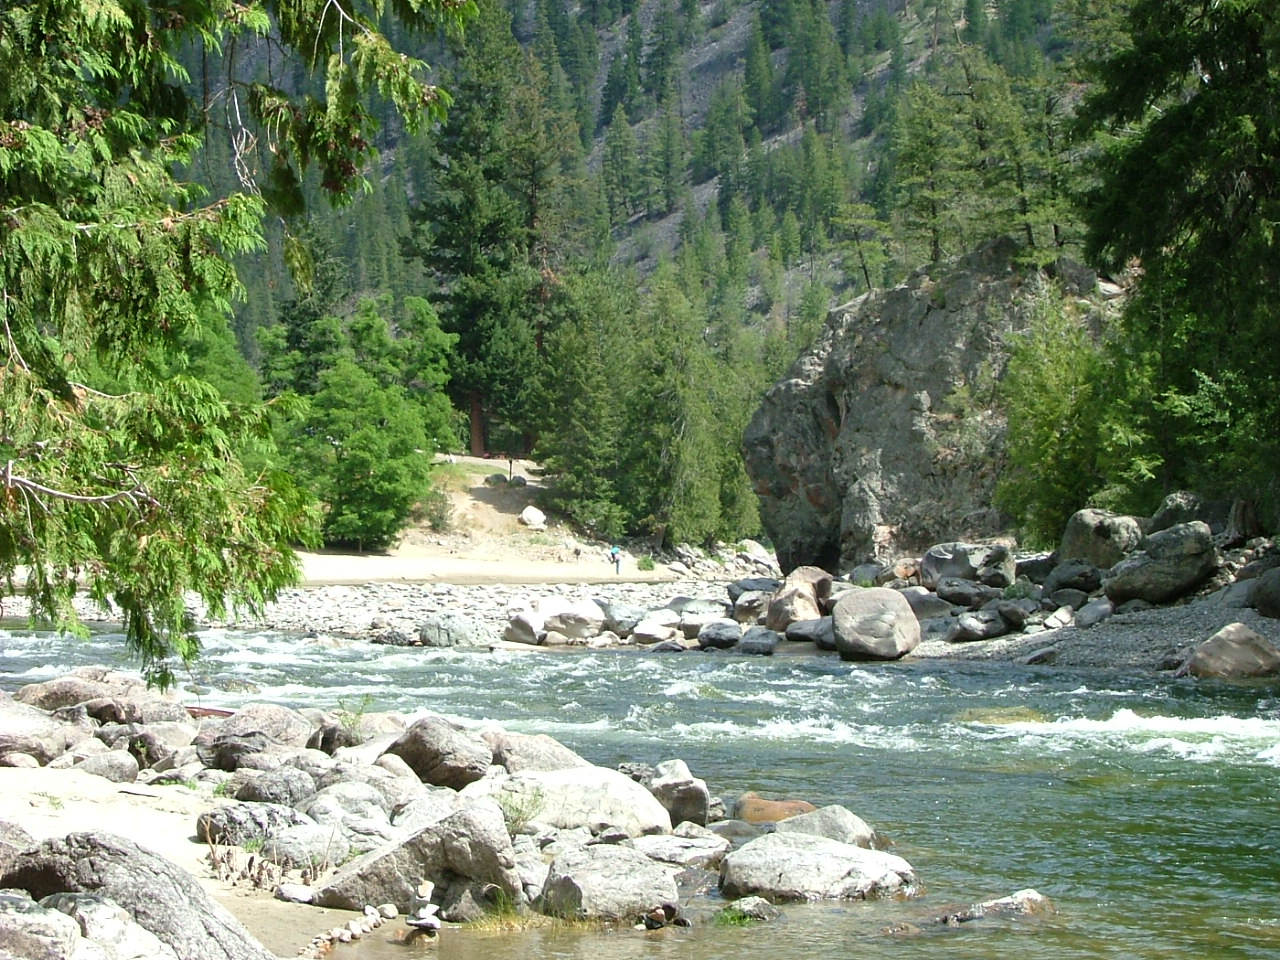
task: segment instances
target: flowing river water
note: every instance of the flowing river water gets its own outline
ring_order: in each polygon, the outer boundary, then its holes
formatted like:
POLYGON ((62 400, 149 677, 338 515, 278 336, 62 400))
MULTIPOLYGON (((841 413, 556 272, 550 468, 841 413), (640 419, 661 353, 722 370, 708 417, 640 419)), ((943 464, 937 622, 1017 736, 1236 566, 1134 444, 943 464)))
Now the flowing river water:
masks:
MULTIPOLYGON (((531 960, 799 958, 822 960, 935 957, 953 950, 965 958, 1064 960, 1068 958, 1274 958, 1280 955, 1280 687, 1224 685, 1136 674, 936 661, 862 666, 813 657, 747 658, 709 654, 455 652, 397 648, 275 634, 209 630, 197 677, 203 705, 233 707, 253 699, 330 709, 368 702, 369 710, 433 711, 468 723, 550 734, 599 765, 680 758, 718 794, 730 799, 745 790, 846 806, 893 839, 928 891, 913 901, 786 906, 782 922, 742 929, 705 925, 690 930, 583 932, 558 928, 514 934, 448 932, 431 951, 460 960, 531 960), (954 928, 925 926, 931 917, 1029 886, 1052 898, 1059 912, 1047 919, 981 921, 954 928), (923 935, 886 938, 883 928, 902 921, 925 927, 923 935)), ((84 640, 0 630, 0 687, 10 690, 93 662, 121 665, 121 638, 107 634, 84 640)), ((419 951, 375 937, 334 956, 362 960, 411 956, 419 951)))

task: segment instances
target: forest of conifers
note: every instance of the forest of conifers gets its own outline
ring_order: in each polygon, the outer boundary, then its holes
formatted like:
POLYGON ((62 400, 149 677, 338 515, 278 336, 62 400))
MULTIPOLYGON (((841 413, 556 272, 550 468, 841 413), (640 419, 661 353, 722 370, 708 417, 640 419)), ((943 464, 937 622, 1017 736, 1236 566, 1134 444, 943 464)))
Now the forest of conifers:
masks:
POLYGON ((731 540, 760 532, 739 443, 757 400, 811 341, 831 306, 1002 234, 1017 239, 1028 271, 1066 257, 1136 279, 1123 317, 1105 331, 1088 330, 1060 297, 1014 353, 1004 404, 1011 426, 1003 504, 1029 537, 1051 536, 1065 514, 1086 502, 1143 511, 1176 486, 1250 498, 1275 521, 1279 342, 1271 322, 1280 274, 1280 27, 1268 0, 409 0, 271 0, 265 3, 20 0, 0 14, 0 251, 8 348, 3 403, 7 503, 22 505, 0 531, 2 568, 44 558, 50 608, 80 563, 127 570, 141 596, 166 590, 148 577, 227 583, 258 565, 262 596, 292 568, 273 545, 319 537, 332 545, 387 546, 430 495, 431 455, 444 449, 534 456, 544 465, 552 506, 593 535, 662 534, 669 542, 731 540), (207 548, 179 564, 159 544, 196 530, 207 548), (192 477, 179 508, 157 492, 177 474, 192 477))

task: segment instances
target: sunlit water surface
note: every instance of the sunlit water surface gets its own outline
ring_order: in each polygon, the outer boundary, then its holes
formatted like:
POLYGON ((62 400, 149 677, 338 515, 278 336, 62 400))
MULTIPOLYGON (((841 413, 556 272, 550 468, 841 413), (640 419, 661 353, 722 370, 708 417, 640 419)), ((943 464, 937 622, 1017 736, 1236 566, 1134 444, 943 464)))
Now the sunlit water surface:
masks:
MULTIPOLYGON (((966 663, 845 664, 831 659, 603 652, 560 655, 434 651, 270 634, 210 630, 200 668, 186 683, 201 688, 203 705, 230 707, 252 700, 326 708, 358 706, 368 694, 370 710, 434 711, 467 723, 550 734, 600 765, 681 758, 722 797, 748 790, 847 806, 891 838, 928 889, 925 897, 907 902, 789 906, 781 923, 744 929, 703 926, 687 931, 582 933, 555 929, 512 935, 449 932, 436 947, 407 948, 379 935, 334 955, 365 960, 412 956, 428 950, 462 960, 644 958, 822 960, 955 956, 1052 960, 1071 958, 1268 958, 1280 957, 1280 827, 1276 789, 1280 763, 1280 691, 1127 674, 966 663), (1052 898, 1060 912, 1049 919, 984 921, 887 940, 881 930, 893 922, 924 925, 931 916, 1028 886, 1052 898)), ((120 636, 98 635, 83 641, 0 629, 0 688, 57 677, 78 665, 122 662, 120 636)))

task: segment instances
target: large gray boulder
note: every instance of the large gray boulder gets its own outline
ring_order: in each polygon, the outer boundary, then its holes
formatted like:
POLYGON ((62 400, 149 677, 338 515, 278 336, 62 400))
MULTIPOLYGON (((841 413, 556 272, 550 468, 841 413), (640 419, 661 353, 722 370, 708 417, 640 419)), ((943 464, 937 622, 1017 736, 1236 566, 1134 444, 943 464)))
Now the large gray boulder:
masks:
POLYGON ((1186 595, 1218 569, 1222 562, 1208 526, 1199 521, 1176 525, 1146 538, 1142 543, 1142 549, 1114 566, 1103 580, 1103 591, 1117 605, 1129 600, 1140 599, 1155 604, 1164 603, 1186 595))
POLYGON ((696 833, 689 831, 689 825, 684 825, 671 835, 652 835, 634 838, 628 841, 629 845, 653 860, 681 868, 694 868, 715 871, 731 847, 730 841, 708 830, 696 833))
POLYGON ((949 601, 943 599, 931 590, 921 586, 909 586, 900 591, 911 607, 913 612, 918 620, 923 621, 939 617, 947 616, 951 614, 953 606, 949 601))
POLYGON ((885 896, 913 895, 917 882, 913 868, 901 857, 803 833, 775 833, 753 840, 726 856, 721 865, 720 890, 728 899, 757 894, 773 902, 827 899, 867 899, 885 896))
POLYGON ((794 622, 788 626, 785 635, 786 640, 793 642, 812 642, 819 650, 830 651, 835 651, 835 638, 832 617, 828 615, 819 619, 798 621, 794 622))
POLYGON ((0 820, 0 873, 4 872, 17 855, 37 845, 36 841, 26 830, 16 823, 0 820))
MULTIPOLYGON (((1002 411, 971 400, 961 416, 950 399, 1003 375, 1012 333, 1024 328, 1048 288, 1016 266, 1017 244, 1002 238, 963 258, 925 265, 894 289, 873 291, 830 312, 825 328, 779 383, 769 389, 744 433, 745 468, 759 497, 761 517, 784 571, 808 564, 843 572, 863 562, 885 562, 951 538, 982 539, 1004 533, 1008 520, 991 506, 1006 429, 1002 411)), ((1094 284, 1083 279, 1068 294, 1078 299, 1094 284)))
POLYGON ((0 888, 24 889, 37 899, 65 892, 97 893, 113 901, 184 960, 276 960, 227 910, 210 898, 195 879, 159 855, 147 851, 131 841, 109 834, 76 832, 63 839, 48 840, 35 849, 20 855, 0 877, 0 888))
POLYGON ((302 804, 300 811, 322 826, 333 828, 339 831, 352 851, 359 853, 367 852, 399 838, 404 833, 392 826, 384 795, 370 784, 358 782, 340 782, 324 788, 302 804))
POLYGON ((952 577, 980 582, 992 587, 1003 588, 1013 583, 1016 573, 1016 560, 1007 546, 993 543, 979 544, 960 542, 949 542, 931 546, 922 558, 919 571, 921 586, 931 590, 936 588, 940 580, 946 577, 952 577))
POLYGON ((153 934, 134 921, 127 911, 109 899, 96 894, 86 893, 59 893, 42 899, 40 906, 60 912, 74 921, 81 936, 104 950, 109 960, 179 960, 177 954, 153 934))
POLYGON ((1051 595, 1062 589, 1072 589, 1081 591, 1087 595, 1098 589, 1101 585, 1102 571, 1092 563, 1081 560, 1067 560, 1054 566, 1043 582, 1043 591, 1045 595, 1051 595))
POLYGON ((78 742, 91 736, 93 730, 88 726, 64 723, 52 717, 43 710, 2 695, 0 699, 0 757, 9 754, 23 754, 33 757, 43 766, 78 742))
POLYGON ((297 747, 305 747, 313 729, 312 724, 297 711, 276 704, 264 703, 251 703, 241 708, 219 725, 216 732, 218 737, 233 736, 261 733, 276 743, 297 747))
POLYGON ((147 688, 145 682, 137 677, 99 666, 78 668, 69 674, 46 681, 27 685, 19 689, 13 697, 18 701, 50 711, 69 706, 74 706, 98 699, 165 699, 173 703, 173 696, 165 697, 147 688))
POLYGON ((1269 618, 1280 618, 1280 566, 1264 572, 1253 580, 1248 587, 1248 603, 1260 614, 1269 618))
POLYGON ((107 752, 86 757, 74 766, 78 770, 101 777, 115 783, 133 783, 138 779, 139 765, 135 757, 126 750, 111 750, 107 752))
POLYGON ((501 730, 484 731, 482 736, 492 751, 492 762, 512 774, 532 770, 554 770, 591 766, 590 762, 546 734, 526 734, 501 730))
POLYGON ((605 628, 606 614, 596 602, 589 600, 572 601, 567 599, 550 610, 544 622, 544 630, 553 631, 572 639, 588 639, 599 635, 605 628))
POLYGON ((849 591, 841 595, 831 610, 836 649, 842 660, 895 660, 911 652, 919 645, 921 638, 920 624, 907 600, 897 591, 887 588, 867 588, 849 591))
POLYGON ((742 627, 736 620, 727 619, 714 619, 703 625, 699 630, 697 637, 698 646, 702 649, 730 649, 735 646, 741 641, 743 634, 742 627))
POLYGON ((832 576, 823 569, 813 566, 803 566, 792 570, 770 600, 766 612, 764 626, 783 634, 791 622, 821 618, 823 614, 821 603, 830 593, 832 576))
POLYGON ((1057 554, 1061 561, 1079 560, 1102 569, 1110 568, 1138 549, 1143 536, 1142 523, 1136 518, 1093 508, 1087 508, 1076 512, 1068 521, 1057 554))
POLYGON ((18 891, 0 889, 0 957, 4 960, 70 960, 80 946, 80 930, 75 921, 61 912, 42 906, 18 891))
POLYGON ((273 770, 264 772, 245 781, 235 792, 235 799, 247 802, 271 803, 295 807, 316 794, 317 788, 315 778, 310 774, 293 766, 285 765, 273 770))
POLYGON ((485 776, 493 760, 492 750, 480 734, 466 729, 440 716, 430 715, 416 721, 386 749, 385 753, 402 757, 424 783, 458 789, 485 776))
POLYGON ((870 849, 875 842, 875 832, 865 821, 841 805, 829 805, 814 811, 778 821, 775 828, 778 833, 800 833, 823 837, 843 843, 870 849))
POLYGON ((1214 677, 1232 679, 1280 675, 1280 650, 1271 641, 1240 623, 1233 623, 1224 627, 1197 647, 1178 672, 1199 677, 1214 677))
POLYGON ((430 880, 443 890, 475 884, 494 884, 513 903, 520 902, 522 887, 515 865, 515 853, 499 806, 484 800, 471 803, 399 842, 388 844, 343 865, 313 898, 316 905, 358 911, 368 904, 391 903, 406 912, 420 879, 430 880))
POLYGON ((461 792, 464 800, 492 796, 504 810, 519 812, 520 818, 560 829, 584 828, 596 833, 606 827, 619 829, 631 837, 655 833, 670 833, 672 825, 669 813, 646 787, 618 771, 596 766, 554 771, 527 771, 519 775, 488 777, 470 784, 461 792))
POLYGON ((292 808, 279 804, 252 802, 240 802, 217 806, 200 814, 195 824, 195 837, 201 843, 243 845, 247 842, 264 839, 277 830, 302 824, 314 824, 315 820, 292 808))
POLYGON ((493 631, 478 619, 454 612, 440 612, 429 615, 417 625, 417 638, 420 645, 431 647, 482 646, 492 639, 493 631))
POLYGON ((710 807, 710 795, 706 782, 694 777, 684 761, 677 759, 658 764, 654 777, 647 784, 650 791, 668 812, 673 825, 688 821, 701 826, 706 824, 710 807))
POLYGON ((199 761, 206 767, 227 772, 234 772, 241 769, 270 770, 279 767, 291 750, 261 732, 250 733, 210 734, 208 738, 198 738, 195 748, 199 761))
POLYGON ((611 845, 594 845, 568 849, 552 862, 541 896, 535 905, 538 910, 549 915, 574 919, 635 920, 666 904, 675 905, 679 903, 678 891, 670 869, 661 866, 641 852, 627 847, 611 845))
POLYGON ((1161 531, 1177 524, 1197 520, 1205 522, 1215 533, 1223 529, 1228 522, 1232 507, 1231 501, 1212 501, 1190 491, 1177 491, 1166 496, 1151 518, 1147 531, 1149 534, 1161 531))
POLYGON ((261 851, 264 858, 287 869, 298 869, 309 868, 316 871, 345 862, 353 852, 346 835, 338 825, 311 823, 281 828, 271 832, 262 845, 261 851))
POLYGON ((649 613, 648 609, 621 601, 605 601, 600 604, 605 616, 605 628, 615 633, 620 637, 625 638, 629 636, 635 625, 645 619, 649 613))

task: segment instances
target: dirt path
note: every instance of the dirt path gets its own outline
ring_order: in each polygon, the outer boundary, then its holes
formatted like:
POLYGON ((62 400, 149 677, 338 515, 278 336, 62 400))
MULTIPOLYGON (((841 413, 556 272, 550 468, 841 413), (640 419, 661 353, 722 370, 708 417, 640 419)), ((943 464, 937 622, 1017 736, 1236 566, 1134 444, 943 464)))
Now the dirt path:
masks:
POLYGON ((457 456, 437 459, 436 482, 449 493, 453 518, 449 530, 433 530, 424 522, 406 531, 398 545, 384 554, 349 554, 328 552, 302 552, 304 585, 353 584, 386 581, 472 584, 585 583, 618 581, 663 581, 675 578, 661 563, 648 572, 637 569, 638 555, 625 553, 620 576, 606 556, 609 544, 581 539, 566 527, 550 519, 546 530, 533 530, 518 521, 519 514, 543 492, 536 464, 532 461, 457 456), (486 477, 501 475, 502 481, 486 483, 486 477))

